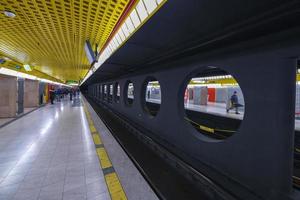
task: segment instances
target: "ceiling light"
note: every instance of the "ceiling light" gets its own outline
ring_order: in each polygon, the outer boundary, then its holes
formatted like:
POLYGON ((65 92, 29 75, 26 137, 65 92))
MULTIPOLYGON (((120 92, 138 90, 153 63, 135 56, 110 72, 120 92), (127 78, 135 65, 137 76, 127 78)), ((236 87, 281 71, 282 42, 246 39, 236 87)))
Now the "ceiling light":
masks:
POLYGON ((16 17, 16 14, 14 12, 10 11, 4 11, 4 15, 8 17, 12 18, 16 17))
POLYGON ((31 65, 26 64, 24 65, 23 65, 25 70, 28 71, 32 71, 31 67, 29 66, 31 65))

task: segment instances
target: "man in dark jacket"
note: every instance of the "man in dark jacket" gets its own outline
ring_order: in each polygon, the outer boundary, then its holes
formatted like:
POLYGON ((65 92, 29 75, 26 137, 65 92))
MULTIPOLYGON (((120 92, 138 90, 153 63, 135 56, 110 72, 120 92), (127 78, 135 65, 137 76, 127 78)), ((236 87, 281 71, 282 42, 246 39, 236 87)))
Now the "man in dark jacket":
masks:
POLYGON ((230 110, 235 108, 236 112, 234 113, 239 114, 240 114, 238 111, 238 107, 239 107, 241 106, 238 101, 238 98, 237 93, 235 90, 234 92, 230 99, 231 103, 231 106, 226 110, 228 114, 229 110, 230 110))
POLYGON ((55 103, 54 102, 55 96, 55 92, 52 90, 50 90, 49 93, 51 104, 55 103))

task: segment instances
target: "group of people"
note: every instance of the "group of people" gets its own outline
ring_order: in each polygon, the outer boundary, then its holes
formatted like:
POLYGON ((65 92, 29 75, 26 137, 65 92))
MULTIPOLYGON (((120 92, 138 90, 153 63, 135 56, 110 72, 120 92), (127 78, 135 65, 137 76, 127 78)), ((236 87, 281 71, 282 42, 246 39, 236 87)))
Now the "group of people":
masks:
POLYGON ((58 102, 65 97, 69 95, 71 102, 72 100, 74 95, 75 98, 77 94, 79 97, 79 91, 80 93, 79 89, 73 89, 75 88, 70 89, 64 88, 59 88, 55 90, 50 90, 49 93, 50 100, 51 104, 55 104, 54 103, 55 98, 58 102))

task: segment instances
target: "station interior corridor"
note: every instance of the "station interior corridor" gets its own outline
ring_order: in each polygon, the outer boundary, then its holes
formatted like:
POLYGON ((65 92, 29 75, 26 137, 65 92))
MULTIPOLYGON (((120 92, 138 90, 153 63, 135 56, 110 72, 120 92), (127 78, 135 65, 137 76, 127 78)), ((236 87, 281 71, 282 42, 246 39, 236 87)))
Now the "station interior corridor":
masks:
POLYGON ((19 119, 0 129, 0 200, 19 199, 66 199, 70 200, 81 199, 110 199, 98 159, 85 116, 80 98, 76 98, 72 103, 67 98, 53 105, 49 104, 19 119))
POLYGON ((179 0, 0 0, 0 200, 233 200, 300 200, 300 0, 273 0, 268 1, 250 0, 191 0, 187 1, 179 0))

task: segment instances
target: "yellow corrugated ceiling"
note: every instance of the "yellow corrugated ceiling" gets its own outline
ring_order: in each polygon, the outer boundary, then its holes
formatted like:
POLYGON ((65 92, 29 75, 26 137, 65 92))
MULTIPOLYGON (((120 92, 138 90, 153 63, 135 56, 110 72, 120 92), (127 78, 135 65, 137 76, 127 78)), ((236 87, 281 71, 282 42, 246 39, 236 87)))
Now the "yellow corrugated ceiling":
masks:
POLYGON ((84 42, 89 39, 93 47, 98 44, 100 49, 105 43, 117 22, 130 0, 1 0, 0 3, 0 56, 4 56, 14 60, 23 64, 28 64, 34 67, 35 70, 40 71, 63 81, 70 80, 78 80, 84 77, 90 66, 84 51, 84 42), (4 15, 4 11, 11 11, 16 14, 16 17, 10 18, 4 15))

